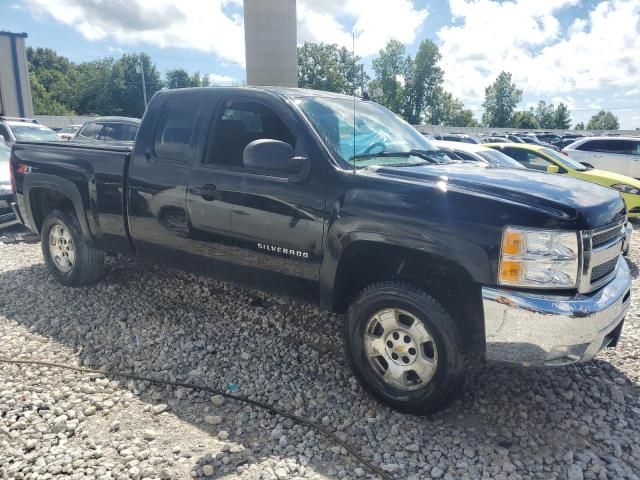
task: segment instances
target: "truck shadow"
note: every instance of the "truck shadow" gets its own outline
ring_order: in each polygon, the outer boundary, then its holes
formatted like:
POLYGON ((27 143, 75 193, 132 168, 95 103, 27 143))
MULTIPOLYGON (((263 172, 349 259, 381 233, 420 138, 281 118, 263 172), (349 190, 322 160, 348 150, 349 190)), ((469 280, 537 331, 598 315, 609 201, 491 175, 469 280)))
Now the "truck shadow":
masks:
MULTIPOLYGON (((638 362, 632 345, 626 343, 624 333, 616 353, 603 353, 592 363, 550 370, 519 370, 501 367, 480 367, 461 395, 450 408, 429 418, 402 414, 379 404, 360 388, 348 369, 341 345, 341 317, 320 312, 311 306, 225 284, 206 278, 123 258, 110 259, 105 280, 89 288, 69 289, 54 282, 42 264, 0 274, 0 283, 5 293, 0 302, 0 313, 28 329, 73 349, 81 365, 207 385, 221 390, 228 389, 319 422, 364 448, 361 454, 401 476, 408 470, 426 473, 442 459, 455 472, 460 459, 451 447, 458 444, 471 452, 495 455, 516 466, 522 474, 535 459, 558 461, 567 449, 587 451, 604 466, 621 449, 618 469, 635 469, 628 461, 640 423, 640 387, 622 369, 627 362, 638 362), (610 432, 622 414, 626 415, 627 428, 610 432)), ((278 459, 285 459, 291 477, 314 473, 336 478, 342 469, 350 473, 360 465, 320 434, 254 407, 230 401, 214 409, 207 394, 131 381, 121 384, 149 406, 165 402, 179 419, 213 436, 228 432, 216 454, 197 454, 188 460, 197 476, 203 476, 203 466, 214 466, 211 478, 273 471, 278 459), (220 415, 223 422, 214 426, 202 421, 211 414, 220 415)), ((469 472, 483 473, 470 455, 465 461, 469 472)), ((626 322, 637 328, 636 314, 630 314, 626 322)))

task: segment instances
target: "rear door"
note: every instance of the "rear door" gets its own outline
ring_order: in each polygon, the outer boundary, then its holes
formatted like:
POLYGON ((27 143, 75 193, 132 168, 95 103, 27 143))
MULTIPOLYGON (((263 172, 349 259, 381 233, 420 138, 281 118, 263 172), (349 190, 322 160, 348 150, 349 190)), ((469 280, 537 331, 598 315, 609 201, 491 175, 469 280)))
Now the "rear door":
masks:
POLYGON ((596 168, 613 172, 625 175, 629 175, 629 155, 631 148, 631 143, 627 140, 611 138, 612 139, 596 139, 587 141, 577 147, 576 151, 587 152, 586 159, 579 158, 576 160, 587 162, 596 168))
POLYGON ((164 262, 184 266, 187 256, 189 225, 186 203, 186 192, 190 169, 194 159, 201 154, 203 141, 201 140, 202 130, 206 130, 202 99, 191 92, 176 92, 160 96, 151 104, 142 123, 139 138, 135 145, 130 164, 128 184, 128 207, 130 232, 137 255, 158 262, 164 262))
POLYGON ((326 163, 322 158, 311 158, 311 173, 302 183, 291 183, 287 177, 245 167, 242 158, 245 146, 253 140, 264 138, 279 140, 291 144, 297 156, 312 156, 314 150, 296 113, 282 102, 265 93, 244 93, 241 98, 226 97, 221 100, 215 114, 208 148, 201 167, 193 170, 188 195, 189 214, 193 224, 193 250, 201 253, 200 264, 222 261, 228 273, 246 282, 268 288, 290 288, 293 283, 286 280, 298 279, 297 286, 311 286, 318 281, 322 250, 325 199, 326 163))

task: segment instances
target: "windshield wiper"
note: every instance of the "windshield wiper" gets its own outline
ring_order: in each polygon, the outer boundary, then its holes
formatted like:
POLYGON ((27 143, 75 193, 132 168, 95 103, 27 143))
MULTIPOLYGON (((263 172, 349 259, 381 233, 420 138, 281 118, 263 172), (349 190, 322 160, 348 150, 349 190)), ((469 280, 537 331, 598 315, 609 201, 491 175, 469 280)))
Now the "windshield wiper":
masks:
MULTIPOLYGON (((356 155, 350 158, 351 161, 360 159, 369 158, 392 157, 404 157, 415 156, 433 163, 449 163, 433 153, 440 153, 436 150, 423 150, 413 149, 408 151, 403 151, 391 152, 385 151, 374 153, 368 153, 356 155)), ((409 164, 401 164, 405 166, 409 164)))

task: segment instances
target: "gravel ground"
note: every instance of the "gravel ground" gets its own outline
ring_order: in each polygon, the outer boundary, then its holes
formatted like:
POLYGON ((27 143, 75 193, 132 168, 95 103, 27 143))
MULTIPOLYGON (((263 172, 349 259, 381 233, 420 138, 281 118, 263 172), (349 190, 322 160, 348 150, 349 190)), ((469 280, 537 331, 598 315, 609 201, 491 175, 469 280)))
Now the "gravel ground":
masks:
MULTIPOLYGON (((549 370, 521 370, 493 367, 482 369, 450 409, 427 419, 400 414, 373 401, 357 384, 344 361, 340 332, 341 317, 323 313, 310 306, 188 274, 121 258, 109 260, 107 278, 91 288, 71 289, 58 285, 46 272, 39 245, 0 239, 0 355, 111 369, 210 385, 273 404, 326 425, 397 479, 532 479, 639 479, 640 469, 640 331, 638 279, 634 280, 634 300, 618 349, 601 353, 593 362, 579 366, 549 370)), ((259 409, 182 388, 160 387, 145 382, 121 381, 49 368, 0 364, 0 478, 142 478, 339 479, 370 478, 370 474, 356 461, 317 432, 259 409)), ((636 235, 629 260, 636 278, 640 259, 640 238, 636 235)))

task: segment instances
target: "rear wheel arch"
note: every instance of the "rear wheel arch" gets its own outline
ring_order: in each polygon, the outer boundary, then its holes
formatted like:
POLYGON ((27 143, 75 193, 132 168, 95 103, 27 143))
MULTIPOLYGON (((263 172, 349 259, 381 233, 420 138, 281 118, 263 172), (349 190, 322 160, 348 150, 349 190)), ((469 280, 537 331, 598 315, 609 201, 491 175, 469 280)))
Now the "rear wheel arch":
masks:
POLYGON ((92 244, 92 236, 81 195, 77 187, 71 181, 50 175, 42 174, 31 174, 25 178, 24 187, 24 195, 26 210, 30 225, 40 234, 44 220, 50 212, 56 209, 68 210, 76 215, 83 235, 88 242, 92 244))

